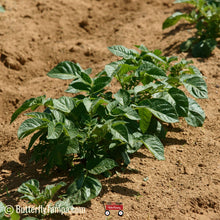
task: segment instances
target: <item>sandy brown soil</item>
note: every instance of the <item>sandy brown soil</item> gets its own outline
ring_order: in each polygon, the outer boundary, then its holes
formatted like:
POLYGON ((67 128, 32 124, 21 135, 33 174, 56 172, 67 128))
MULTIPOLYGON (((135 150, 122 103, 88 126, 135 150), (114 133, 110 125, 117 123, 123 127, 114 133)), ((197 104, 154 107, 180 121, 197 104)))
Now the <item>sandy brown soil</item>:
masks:
MULTIPOLYGON (((220 51, 217 47, 209 59, 196 59, 191 57, 186 53, 179 53, 179 44, 193 34, 194 29, 184 30, 184 26, 179 26, 163 31, 161 27, 164 20, 181 6, 172 4, 174 0, 55 0, 0 0, 7 12, 0 14, 0 135, 0 200, 12 205, 19 203, 19 195, 16 191, 18 186, 23 182, 31 178, 37 178, 44 185, 66 178, 64 173, 59 179, 60 174, 55 174, 49 177, 39 174, 40 168, 27 163, 29 157, 26 153, 28 138, 19 142, 16 135, 18 127, 25 117, 21 117, 11 125, 9 124, 12 113, 27 99, 45 94, 49 97, 58 97, 63 95, 67 85, 67 81, 55 80, 47 77, 46 73, 60 61, 68 60, 80 63, 83 68, 93 67, 94 72, 101 70, 108 63, 116 59, 107 49, 108 46, 119 44, 132 48, 137 44, 143 44, 150 49, 160 49, 168 56, 177 55, 182 58, 193 59, 194 63, 206 77, 210 99, 198 101, 207 114, 203 128, 192 128, 183 121, 173 126, 168 133, 165 145, 165 161, 156 161, 146 149, 142 149, 132 158, 129 170, 117 176, 102 180, 103 188, 100 196, 85 205, 86 213, 82 215, 72 215, 69 219, 118 219, 116 210, 111 212, 111 217, 107 218, 104 214, 103 201, 124 202, 124 219, 172 219, 183 220, 188 219, 215 220, 220 219, 220 96, 220 80, 219 76, 220 64, 220 51), (142 181, 146 177, 150 178, 146 181, 142 181)), ((63 216, 57 219, 68 219, 63 216)))

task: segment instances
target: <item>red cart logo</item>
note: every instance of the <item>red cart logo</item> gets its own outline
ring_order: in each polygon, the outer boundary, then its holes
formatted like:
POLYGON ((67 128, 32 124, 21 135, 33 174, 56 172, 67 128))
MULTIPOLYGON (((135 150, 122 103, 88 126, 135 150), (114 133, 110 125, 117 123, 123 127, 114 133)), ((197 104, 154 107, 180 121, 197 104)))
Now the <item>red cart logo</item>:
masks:
POLYGON ((106 202, 105 209, 105 215, 108 216, 110 215, 110 210, 118 210, 118 214, 119 216, 123 216, 124 212, 123 211, 123 204, 121 203, 112 202, 108 202, 107 204, 106 202))

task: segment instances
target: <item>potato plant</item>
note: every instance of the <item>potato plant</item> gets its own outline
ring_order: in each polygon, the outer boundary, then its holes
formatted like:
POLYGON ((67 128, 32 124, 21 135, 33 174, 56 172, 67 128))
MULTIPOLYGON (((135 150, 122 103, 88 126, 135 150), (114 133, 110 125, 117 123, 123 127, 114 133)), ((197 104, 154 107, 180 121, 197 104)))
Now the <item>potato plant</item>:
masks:
POLYGON ((184 19, 195 26, 197 30, 194 37, 192 37, 183 42, 180 47, 182 51, 191 51, 194 57, 210 57, 211 53, 217 44, 217 40, 220 36, 220 0, 177 0, 173 3, 188 3, 194 6, 190 13, 176 12, 165 20, 163 24, 163 29, 167 28, 176 24, 179 20, 184 19))
POLYGON ((165 138, 166 132, 163 124, 179 122, 179 118, 184 118, 188 124, 195 127, 202 126, 205 118, 205 114, 199 105, 194 99, 187 96, 181 89, 183 85, 190 95, 195 98, 207 98, 207 86, 200 71, 189 61, 184 60, 178 61, 177 57, 163 57, 160 50, 150 51, 144 46, 136 46, 141 52, 116 45, 108 48, 112 53, 122 58, 105 66, 104 70, 92 77, 90 69, 83 70, 79 64, 68 61, 61 62, 48 73, 49 77, 72 81, 66 91, 70 96, 63 96, 57 99, 46 98, 45 95, 27 100, 12 114, 11 123, 15 120, 19 114, 28 109, 32 111, 26 114, 29 118, 22 123, 18 130, 18 138, 22 139, 32 134, 28 148, 32 155, 32 161, 36 162, 43 161, 45 165, 45 171, 49 172, 57 167, 69 171, 74 181, 69 186, 66 193, 63 197, 62 205, 71 204, 82 204, 97 196, 101 190, 101 184, 96 176, 101 174, 108 177, 114 174, 116 167, 126 167, 130 162, 130 155, 144 146, 159 160, 164 160, 164 149, 161 139, 165 138), (111 87, 113 78, 118 81, 118 92, 112 93, 111 87), (35 111, 40 105, 45 107, 44 113, 35 111))

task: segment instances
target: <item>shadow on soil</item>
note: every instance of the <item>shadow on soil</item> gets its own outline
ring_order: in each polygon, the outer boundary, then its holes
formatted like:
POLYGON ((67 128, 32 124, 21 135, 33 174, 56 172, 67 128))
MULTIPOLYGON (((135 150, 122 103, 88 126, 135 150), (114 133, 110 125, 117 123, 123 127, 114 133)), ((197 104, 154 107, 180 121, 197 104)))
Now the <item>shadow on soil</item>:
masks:
MULTIPOLYGON (((17 192, 17 188, 24 182, 30 179, 37 179, 40 183, 41 189, 50 184, 54 184, 63 181, 69 185, 73 180, 67 172, 56 170, 51 175, 42 174, 43 164, 35 164, 29 163, 30 158, 30 154, 20 153, 19 158, 20 162, 11 161, 7 162, 4 162, 0 168, 1 177, 0 182, 0 201, 10 205, 14 206, 19 203, 19 198, 21 194, 17 192)), ((107 178, 100 177, 102 184, 102 190, 99 196, 101 198, 109 191, 126 196, 132 197, 139 195, 139 192, 121 185, 125 183, 133 182, 132 180, 126 177, 121 177, 115 174, 111 178, 105 179, 107 178)), ((182 145, 187 143, 186 140, 182 139, 171 138, 167 137, 164 142, 165 147, 173 145, 182 145)), ((135 157, 148 159, 155 160, 155 158, 146 152, 146 154, 139 151, 131 155, 131 159, 135 157)), ((123 170, 119 170, 119 173, 126 174, 137 174, 141 173, 139 170, 126 168, 128 169, 123 170)), ((69 219, 69 217, 62 216, 56 214, 49 217, 46 219, 69 219)), ((166 128, 172 132, 182 132, 183 129, 176 127, 171 127, 166 128)), ((91 202, 88 202, 83 205, 83 207, 90 208, 91 206, 91 202)), ((60 190, 59 194, 64 194, 66 187, 60 190)), ((53 199, 58 200, 58 198, 56 197, 53 199)))

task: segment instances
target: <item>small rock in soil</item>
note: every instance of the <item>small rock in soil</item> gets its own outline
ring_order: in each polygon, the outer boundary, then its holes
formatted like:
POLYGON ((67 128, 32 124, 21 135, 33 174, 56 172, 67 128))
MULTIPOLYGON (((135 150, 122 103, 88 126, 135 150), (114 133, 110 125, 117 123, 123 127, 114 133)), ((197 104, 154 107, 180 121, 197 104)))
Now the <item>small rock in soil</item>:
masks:
POLYGON ((4 65, 8 68, 16 70, 20 70, 21 68, 20 63, 16 60, 10 57, 7 57, 4 62, 4 65))

